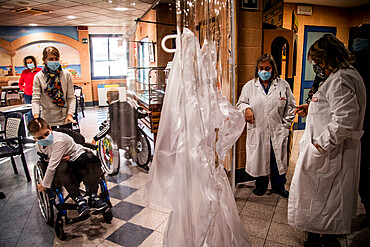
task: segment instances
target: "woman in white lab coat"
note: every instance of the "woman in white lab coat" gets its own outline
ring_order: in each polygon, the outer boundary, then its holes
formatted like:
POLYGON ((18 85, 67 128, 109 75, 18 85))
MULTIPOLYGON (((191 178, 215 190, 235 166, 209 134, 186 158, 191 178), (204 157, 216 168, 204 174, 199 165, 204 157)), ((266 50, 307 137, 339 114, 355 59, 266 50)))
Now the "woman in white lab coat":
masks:
MULTIPOLYGON (((366 91, 364 83, 360 75, 350 64, 354 61, 354 57, 336 37, 328 34, 321 38, 312 45, 308 53, 308 57, 313 63, 315 73, 325 80, 319 84, 318 90, 313 94, 309 104, 305 132, 300 141, 300 152, 291 184, 288 208, 288 223, 292 226, 308 232, 308 237, 303 246, 341 246, 335 235, 350 233, 352 217, 356 215, 357 205, 361 147, 360 139, 363 133, 362 129, 366 104, 366 91)), ((303 117, 307 105, 297 107, 297 113, 303 117)))
POLYGON ((289 85, 286 81, 278 77, 277 66, 271 54, 264 54, 256 61, 255 78, 247 82, 244 86, 237 104, 237 107, 244 112, 247 123, 246 158, 246 172, 251 176, 256 178, 256 187, 253 191, 253 193, 260 196, 266 193, 269 181, 269 174, 271 181, 272 191, 277 193, 284 197, 288 197, 289 193, 285 189, 287 165, 288 165, 288 142, 289 130, 294 119, 294 112, 296 103, 289 85))

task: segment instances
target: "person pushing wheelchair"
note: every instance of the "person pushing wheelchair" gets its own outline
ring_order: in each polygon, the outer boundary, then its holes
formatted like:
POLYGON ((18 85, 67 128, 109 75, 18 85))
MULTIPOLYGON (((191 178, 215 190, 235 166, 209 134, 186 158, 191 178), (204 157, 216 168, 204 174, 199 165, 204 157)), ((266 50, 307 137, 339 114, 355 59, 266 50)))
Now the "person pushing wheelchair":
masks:
POLYGON ((90 215, 91 209, 85 198, 81 194, 79 190, 80 185, 77 178, 81 177, 88 190, 91 195, 91 207, 95 209, 95 213, 103 212, 109 208, 108 204, 99 198, 97 194, 100 178, 103 174, 101 167, 99 158, 95 156, 92 152, 88 151, 81 145, 75 143, 72 137, 64 133, 52 130, 48 123, 43 118, 35 118, 28 123, 28 129, 30 133, 36 141, 36 150, 40 152, 48 157, 48 165, 42 183, 38 185, 38 190, 41 192, 51 187, 52 183, 55 177, 65 187, 70 196, 76 203, 77 209, 80 217, 90 215))

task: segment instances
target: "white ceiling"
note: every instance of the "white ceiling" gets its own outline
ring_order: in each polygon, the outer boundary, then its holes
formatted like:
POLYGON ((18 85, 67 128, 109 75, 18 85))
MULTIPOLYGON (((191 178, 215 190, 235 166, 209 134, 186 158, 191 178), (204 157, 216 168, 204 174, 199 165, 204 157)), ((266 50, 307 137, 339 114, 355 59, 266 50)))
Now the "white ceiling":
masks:
POLYGON ((58 1, 52 0, 0 0, 0 26, 27 26, 31 23, 38 24, 38 26, 120 26, 127 27, 132 26, 134 20, 141 17, 152 5, 157 0, 70 0, 62 0, 58 1), (22 7, 31 7, 44 10, 51 10, 54 12, 35 16, 23 13, 15 13, 11 11, 22 7), (118 11, 113 9, 118 7, 127 9, 124 11, 118 11), (74 16, 76 19, 70 19, 66 16, 74 16))
POLYGON ((356 7, 368 4, 370 4, 370 0, 284 0, 284 2, 289 3, 299 3, 313 5, 333 6, 334 7, 347 7, 349 8, 356 7))
MULTIPOLYGON (((129 27, 133 24, 135 19, 140 18, 153 4, 157 0, 67 0, 62 0, 58 1, 54 0, 0 0, 0 26, 28 26, 31 22, 40 26, 104 26, 129 27), (15 13, 11 11, 22 7, 32 7, 45 10, 52 10, 52 13, 44 14, 35 16, 23 13, 15 13), (128 8, 124 11, 118 11, 113 9, 119 7, 128 8), (68 19, 67 16, 75 16, 75 19, 68 19)), ((291 3, 304 3, 314 5, 321 5, 343 7, 356 7, 370 3, 370 0, 284 0, 284 2, 291 3)), ((175 0, 160 0, 161 3, 175 2, 175 0)))

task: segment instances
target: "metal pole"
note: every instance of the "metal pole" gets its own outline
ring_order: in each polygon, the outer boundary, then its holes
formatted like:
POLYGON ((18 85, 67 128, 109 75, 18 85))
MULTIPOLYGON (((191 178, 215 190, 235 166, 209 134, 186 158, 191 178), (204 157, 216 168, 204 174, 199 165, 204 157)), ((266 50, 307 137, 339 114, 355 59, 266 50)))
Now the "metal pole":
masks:
MULTIPOLYGON (((235 107, 236 103, 236 94, 235 90, 236 86, 235 69, 236 66, 235 61, 235 56, 236 48, 235 41, 236 37, 235 32, 235 4, 234 0, 230 0, 231 4, 230 8, 230 16, 231 38, 231 93, 232 103, 235 107)), ((236 145, 234 144, 232 148, 232 163, 231 178, 232 188, 235 194, 235 180, 236 158, 236 145)))

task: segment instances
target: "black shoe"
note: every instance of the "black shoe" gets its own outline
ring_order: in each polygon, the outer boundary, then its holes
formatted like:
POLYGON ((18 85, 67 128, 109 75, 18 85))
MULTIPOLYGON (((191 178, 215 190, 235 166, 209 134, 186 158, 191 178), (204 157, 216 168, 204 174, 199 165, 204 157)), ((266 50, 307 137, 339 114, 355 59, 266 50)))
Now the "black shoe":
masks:
POLYGON ((266 190, 262 189, 258 187, 256 187, 253 191, 254 194, 258 196, 262 196, 266 194, 266 190))
POLYGON ((341 245, 339 241, 335 235, 323 235, 320 240, 321 244, 321 247, 341 247, 341 245))
POLYGON ((320 247, 321 245, 320 238, 320 234, 308 232, 307 240, 305 242, 304 240, 303 246, 306 247, 320 247))
POLYGON ((80 197, 77 197, 75 201, 76 201, 78 213, 79 213, 79 217, 81 217, 89 215, 91 210, 90 209, 89 205, 87 203, 86 198, 85 200, 82 196, 78 196, 80 197))
POLYGON ((91 198, 91 204, 92 208, 96 209, 96 211, 94 213, 104 212, 105 211, 109 208, 109 205, 101 199, 100 198, 96 193, 92 193, 91 198))
POLYGON ((278 194, 283 197, 286 198, 290 197, 289 196, 289 192, 287 190, 283 189, 279 190, 272 190, 272 192, 278 194))
POLYGON ((1 192, 0 193, 0 199, 2 199, 6 198, 6 197, 5 193, 1 192))

